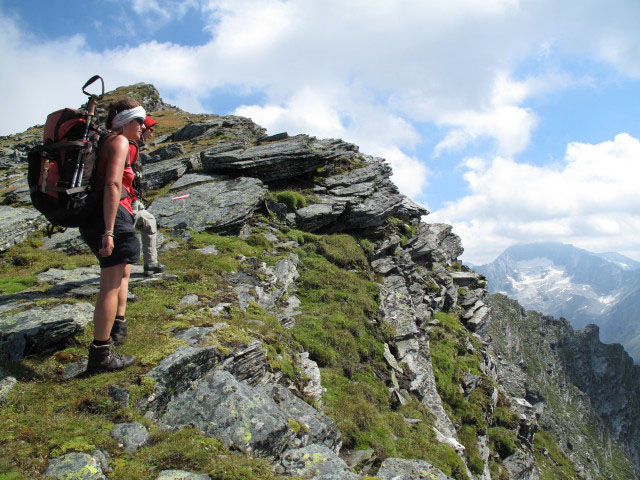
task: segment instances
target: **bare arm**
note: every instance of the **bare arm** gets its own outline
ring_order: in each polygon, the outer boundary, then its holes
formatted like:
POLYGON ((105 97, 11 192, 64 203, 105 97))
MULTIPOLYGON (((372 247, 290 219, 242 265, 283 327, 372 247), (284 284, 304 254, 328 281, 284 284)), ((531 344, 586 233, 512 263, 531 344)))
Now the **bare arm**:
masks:
MULTIPOLYGON (((104 146, 107 149, 105 155, 107 161, 103 199, 103 211, 105 226, 105 233, 113 232, 116 214, 120 200, 121 191, 124 168, 129 152, 128 142, 125 137, 119 135, 115 137, 104 146)), ((113 250, 113 237, 105 235, 102 239, 102 249, 99 253, 103 256, 110 256, 113 250)))

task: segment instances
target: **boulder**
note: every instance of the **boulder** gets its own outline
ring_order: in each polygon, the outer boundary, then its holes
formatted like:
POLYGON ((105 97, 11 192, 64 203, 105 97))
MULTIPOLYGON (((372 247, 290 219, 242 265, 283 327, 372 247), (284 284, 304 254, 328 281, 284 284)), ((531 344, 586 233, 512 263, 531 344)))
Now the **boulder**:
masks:
POLYGON ((157 198, 148 210, 155 216, 159 225, 168 228, 180 231, 190 228, 196 231, 202 231, 207 230, 225 234, 233 234, 238 232, 244 223, 266 196, 266 189, 260 180, 252 178, 241 178, 222 180, 193 187, 168 196, 157 198))
POLYGON ((24 208, 16 208, 8 206, 0 205, 0 252, 7 250, 14 245, 23 241, 30 235, 44 227, 47 223, 47 219, 36 210, 24 208))
POLYGON ((76 303, 74 304, 62 304, 56 305, 51 308, 36 307, 16 313, 9 313, 0 317, 0 361, 18 361, 28 354, 35 354, 45 352, 63 343, 81 331, 93 319, 93 306, 87 303, 76 303))
POLYGON ((357 480, 361 478, 360 476, 350 471, 336 471, 334 472, 321 474, 313 477, 309 480, 357 480))
POLYGON ((220 152, 213 149, 204 150, 201 154, 202 166, 207 172, 227 174, 236 176, 240 175, 256 177, 267 183, 286 179, 290 180, 314 172, 320 167, 344 155, 351 156, 357 147, 338 140, 321 140, 305 135, 300 135, 277 141, 269 142, 225 152, 220 152))
POLYGON ((322 397, 326 392, 326 388, 322 387, 320 370, 316 362, 310 359, 308 352, 302 352, 296 356, 296 361, 297 365, 305 376, 308 378, 307 383, 304 385, 302 393, 306 396, 313 398, 317 401, 321 401, 322 397))
POLYGON ((414 261, 430 265, 434 263, 442 263, 446 265, 453 263, 463 252, 460 238, 456 235, 452 233, 452 226, 444 224, 421 224, 418 234, 409 241, 406 246, 414 261))
POLYGON ((23 179, 18 182, 14 182, 11 186, 12 190, 6 193, 4 196, 3 204, 17 206, 29 206, 32 204, 30 192, 26 179, 23 179))
POLYGON ((121 408, 128 408, 130 403, 130 393, 126 388, 122 388, 115 385, 110 385, 107 389, 107 394, 117 403, 118 403, 121 408))
POLYGON ((189 124, 176 132, 169 138, 173 141, 179 141, 212 138, 219 138, 221 142, 247 144, 255 142, 259 139, 266 137, 266 130, 247 118, 238 116, 223 116, 211 115, 206 120, 189 124))
POLYGON ((175 335, 175 338, 185 341, 189 346, 195 347, 203 345, 211 340, 209 334, 213 333, 216 329, 212 327, 193 327, 185 331, 175 335))
MULTIPOLYGON (((87 267, 81 267, 70 270, 57 269, 52 268, 37 275, 38 283, 48 283, 52 285, 46 294, 55 295, 60 295, 65 294, 80 297, 87 297, 98 293, 100 277, 100 269, 98 265, 94 265, 87 267)), ((140 283, 151 283, 162 280, 175 278, 175 276, 167 273, 157 274, 150 277, 146 277, 143 272, 143 265, 131 265, 131 275, 129 281, 129 285, 140 283)), ((133 300, 130 296, 129 301, 133 300)))
POLYGON ((13 377, 6 374, 0 369, 0 406, 7 396, 17 383, 17 379, 13 377))
POLYGON ((173 430, 193 425, 207 435, 219 439, 228 447, 259 456, 278 456, 284 451, 295 434, 290 428, 287 415, 272 399, 256 391, 245 383, 237 380, 229 372, 217 370, 209 373, 188 390, 177 395, 168 403, 165 413, 159 421, 173 430))
POLYGON ((132 454, 140 447, 147 443, 149 437, 149 433, 145 426, 138 423, 121 423, 116 425, 112 428, 111 435, 116 441, 123 446, 125 452, 132 454))
MULTIPOLYGON (((305 447, 297 449, 292 449, 285 452, 280 460, 280 464, 285 472, 289 475, 306 477, 311 476, 317 476, 329 474, 335 474, 339 472, 347 472, 349 469, 348 465, 332 450, 323 445, 316 444, 312 444, 305 447)), ((331 477, 334 478, 343 478, 341 477, 331 477)))
POLYGON ((329 204, 313 204, 295 211, 295 224, 300 229, 312 232, 319 230, 335 222, 342 212, 341 210, 334 210, 333 206, 329 204))
POLYGON ((265 352, 262 347, 262 343, 258 340, 253 340, 244 345, 233 350, 230 355, 222 362, 222 368, 231 373, 239 380, 244 381, 253 386, 266 383, 269 379, 268 368, 265 352))
POLYGON ((210 174, 198 172, 196 173, 187 173, 181 177, 170 186, 170 191, 177 191, 201 184, 206 183, 222 180, 228 180, 229 177, 221 175, 210 174))
POLYGON ((156 367, 149 371, 147 375, 156 381, 153 393, 141 403, 141 407, 149 410, 149 414, 153 417, 162 414, 171 397, 185 391, 196 381, 218 366, 222 360, 222 356, 216 348, 212 347, 182 347, 160 361, 156 367))
POLYGON ((539 476, 534 455, 529 450, 520 449, 503 461, 503 465, 509 473, 509 478, 515 480, 538 480, 539 476))
POLYGON ((311 444, 316 444, 324 446, 337 454, 342 446, 341 434, 331 419, 296 396, 283 386, 271 384, 263 387, 258 387, 257 391, 262 392, 274 400, 285 413, 288 418, 294 420, 293 425, 297 430, 296 439, 291 441, 291 446, 299 447, 311 444))
POLYGON ((90 253, 90 249, 82 239, 77 228, 68 228, 63 232, 54 233, 51 237, 44 237, 42 240, 42 249, 58 251, 70 255, 85 253, 90 253))
POLYGON ((177 157, 182 155, 185 153, 184 148, 180 143, 170 143, 162 146, 150 152, 142 152, 141 155, 142 162, 145 166, 149 164, 177 157))
POLYGON ((188 170, 192 168, 192 161, 191 157, 185 157, 178 159, 163 160, 145 167, 142 179, 142 185, 144 190, 153 190, 161 188, 177 180, 185 174, 188 170))
POLYGON ((376 476, 382 480, 415 480, 419 479, 440 480, 454 480, 446 475, 440 470, 423 460, 412 460, 396 458, 386 458, 383 462, 376 476))
POLYGON ((88 454, 75 452, 51 459, 48 467, 42 476, 45 478, 51 478, 61 480, 103 480, 107 477, 105 477, 100 459, 88 454))

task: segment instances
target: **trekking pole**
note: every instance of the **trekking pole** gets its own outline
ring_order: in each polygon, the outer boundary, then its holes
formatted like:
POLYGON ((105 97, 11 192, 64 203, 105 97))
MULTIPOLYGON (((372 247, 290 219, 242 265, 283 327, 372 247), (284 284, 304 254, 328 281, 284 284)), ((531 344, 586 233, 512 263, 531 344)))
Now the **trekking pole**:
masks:
POLYGON ((95 75, 89 79, 82 88, 82 90, 89 98, 87 109, 86 123, 82 141, 84 145, 79 152, 73 177, 71 187, 73 188, 81 186, 84 173, 84 158, 85 154, 90 153, 92 147, 89 140, 90 127, 94 116, 98 101, 104 96, 104 81, 99 75, 95 75), (89 85, 93 84, 98 78, 101 82, 102 89, 100 95, 91 94, 85 90, 89 85))

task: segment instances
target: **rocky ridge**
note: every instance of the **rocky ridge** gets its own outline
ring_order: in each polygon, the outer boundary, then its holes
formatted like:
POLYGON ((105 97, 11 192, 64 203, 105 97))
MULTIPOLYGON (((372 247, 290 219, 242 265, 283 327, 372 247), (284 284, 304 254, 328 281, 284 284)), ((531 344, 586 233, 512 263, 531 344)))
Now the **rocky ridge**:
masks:
MULTIPOLYGON (((209 235, 235 235, 248 246, 264 246, 263 255, 274 259, 268 263, 259 255, 238 255, 233 268, 222 275, 224 287, 213 300, 193 294, 184 296, 171 314, 178 325, 164 332, 178 347, 154 361, 138 381, 152 387, 131 406, 127 387, 111 386, 110 395, 144 414, 145 421, 168 432, 191 428, 219 440, 226 449, 269 460, 273 473, 319 479, 361 478, 370 473, 382 478, 422 478, 526 479, 543 478, 533 444, 539 421, 562 440, 560 450, 573 459, 575 479, 605 476, 612 459, 590 460, 599 446, 583 441, 580 456, 568 446, 565 420, 544 414, 547 405, 543 393, 528 389, 520 353, 508 356, 488 343, 500 316, 490 316, 486 279, 457 262, 463 247, 449 225, 423 223, 427 211, 399 193, 390 178, 392 172, 384 160, 361 154, 356 146, 343 141, 282 134, 268 137, 262 128, 241 117, 202 116, 161 136, 146 154, 145 182, 155 191, 150 207, 165 235, 164 252, 179 252, 209 235), (299 258, 307 244, 346 270, 353 270, 376 281, 377 299, 366 328, 378 336, 385 331, 373 374, 385 389, 391 411, 427 411, 432 447, 442 455, 402 459, 372 452, 364 462, 346 462, 353 447, 363 447, 341 433, 346 424, 324 412, 323 401, 336 394, 321 384, 336 373, 316 350, 274 353, 267 335, 248 335, 248 326, 239 331, 234 319, 248 317, 250 326, 300 338, 309 320, 301 297, 307 287, 300 277, 312 264, 299 258), (341 264, 321 237, 347 233, 367 255, 341 264), (294 209, 279 200, 296 194, 305 198, 305 205, 294 209), (233 334, 240 339, 228 344, 218 339, 233 334), (198 318, 198 326, 188 325, 189 318, 198 318)), ((72 279, 84 277, 80 269, 57 271, 50 269, 39 279, 40 293, 21 292, 3 298, 0 325, 0 353, 8 360, 18 360, 14 329, 35 298, 41 302, 64 293, 74 299, 95 295, 95 287, 72 279)), ((0 160, 13 168, 2 171, 5 190, 1 232, 7 232, 1 246, 3 251, 37 233, 44 223, 14 194, 21 186, 14 171, 28 138, 16 138, 20 142, 0 160), (12 230, 21 227, 18 237, 12 230)), ((74 453, 51 459, 48 472, 53 479, 82 468, 88 474, 77 478, 102 478, 110 464, 92 455, 74 453)), ((77 328, 53 328, 45 341, 30 341, 27 353, 41 355, 66 345, 89 322, 85 315, 77 328)), ((183 114, 163 104, 154 91, 137 84, 132 92, 149 100, 148 109, 159 109, 158 120, 169 123, 183 114)), ((73 251, 78 240, 72 236, 48 244, 57 251, 73 251)), ((217 258, 224 243, 197 245, 201 256, 217 258)), ((401 431, 415 429, 427 420, 404 413, 401 431)), ((358 388, 357 373, 344 366, 344 381, 358 388)), ((571 342, 565 352, 581 352, 582 364, 591 361, 583 348, 571 342)), ((626 433, 628 421, 616 424, 612 418, 607 426, 626 433)), ((81 369, 70 363, 64 378, 73 378, 81 369)), ((16 388, 15 377, 5 376, 7 388, 16 388)), ((594 417, 585 401, 585 416, 594 417)), ((170 478, 167 469, 156 478, 170 478)), ((14 403, 10 392, 2 396, 14 403)), ((576 389, 576 397, 587 398, 576 389)))

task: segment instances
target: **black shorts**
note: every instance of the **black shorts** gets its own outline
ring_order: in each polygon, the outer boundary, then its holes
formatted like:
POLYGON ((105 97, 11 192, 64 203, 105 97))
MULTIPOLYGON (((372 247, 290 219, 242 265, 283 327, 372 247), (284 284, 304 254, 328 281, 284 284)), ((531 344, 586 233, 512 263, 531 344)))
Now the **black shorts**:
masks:
POLYGON ((80 227, 80 233, 83 239, 97 258, 101 268, 105 268, 121 264, 131 264, 138 263, 140 258, 140 243, 136 234, 134 223, 134 217, 121 205, 119 205, 116 215, 114 227, 114 248, 110 257, 104 257, 99 254, 99 251, 102 247, 102 236, 105 230, 104 223, 104 219, 102 215, 95 223, 85 227, 80 227))

